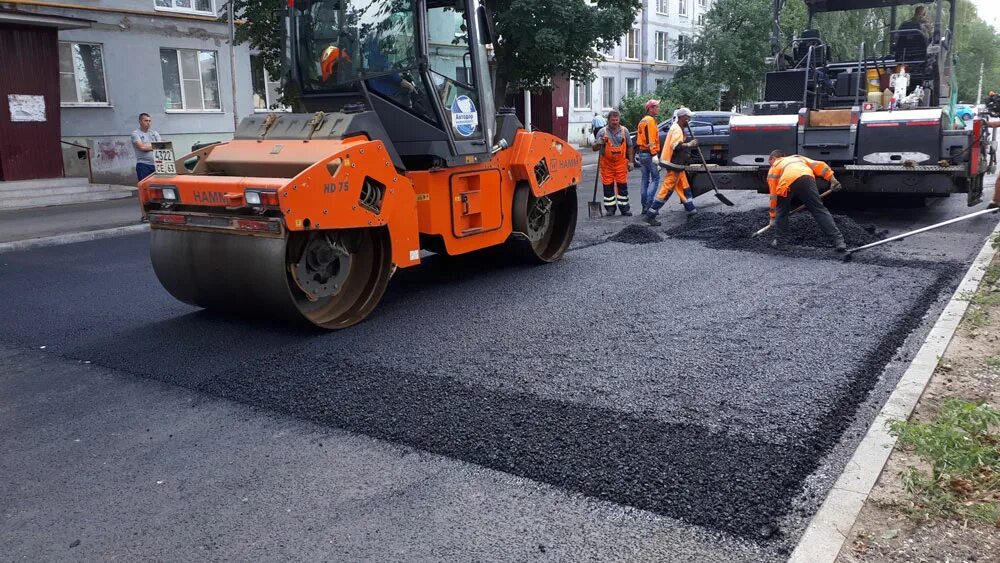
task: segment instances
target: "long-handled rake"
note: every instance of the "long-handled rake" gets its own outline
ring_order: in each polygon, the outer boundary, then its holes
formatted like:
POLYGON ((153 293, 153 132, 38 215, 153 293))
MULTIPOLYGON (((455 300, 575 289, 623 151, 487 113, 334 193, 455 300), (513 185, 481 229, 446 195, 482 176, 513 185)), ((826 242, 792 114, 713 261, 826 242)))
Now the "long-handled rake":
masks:
MULTIPOLYGON (((765 233, 771 229, 773 225, 769 224, 754 233, 751 238, 759 236, 765 233)), ((789 213, 789 215, 796 214, 806 209, 806 205, 800 205, 789 213)), ((830 194, 833 193, 833 189, 828 189, 820 195, 821 199, 826 197, 830 194)))
POLYGON ((872 243, 851 249, 847 250, 844 256, 845 261, 850 260, 853 254, 859 251, 879 246, 890 242, 897 241, 915 234, 921 233, 962 221, 975 217, 988 214, 1000 212, 1000 208, 993 208, 978 211, 928 226, 897 235, 872 243))

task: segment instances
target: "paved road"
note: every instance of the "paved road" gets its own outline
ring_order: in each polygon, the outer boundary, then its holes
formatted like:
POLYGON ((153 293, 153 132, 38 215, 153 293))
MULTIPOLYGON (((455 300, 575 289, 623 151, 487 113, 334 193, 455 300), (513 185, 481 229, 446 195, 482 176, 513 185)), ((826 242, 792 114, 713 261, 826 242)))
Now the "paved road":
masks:
MULTIPOLYGON (((436 261, 398 275, 380 309, 369 321, 347 332, 319 333, 213 315, 175 302, 159 287, 148 264, 146 235, 0 255, 0 294, 7 296, 0 333, 0 551, 18 559, 186 559, 779 561, 793 544, 857 437, 926 329, 938 306, 996 221, 976 221, 845 265, 821 250, 785 254, 708 249, 699 242, 674 239, 642 246, 600 242, 626 224, 624 219, 587 220, 583 214, 575 249, 558 264, 530 269, 474 260, 436 261)), ((879 211, 880 225, 898 230, 965 211, 958 197, 921 209, 879 211)), ((763 197, 740 193, 739 209, 761 208, 763 197)), ((684 221, 675 208, 666 214, 668 228, 684 221)))
POLYGON ((137 197, 128 197, 106 201, 47 207, 0 211, 0 243, 5 242, 52 236, 62 234, 118 227, 138 223, 141 215, 137 197))

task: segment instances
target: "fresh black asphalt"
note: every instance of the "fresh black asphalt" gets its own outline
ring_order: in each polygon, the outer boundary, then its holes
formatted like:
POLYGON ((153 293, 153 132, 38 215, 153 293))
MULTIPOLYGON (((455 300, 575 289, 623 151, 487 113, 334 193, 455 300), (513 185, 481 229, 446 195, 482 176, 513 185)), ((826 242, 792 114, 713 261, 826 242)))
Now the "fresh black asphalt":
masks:
MULTIPOLYGON (((729 249, 715 239, 683 240, 675 220, 644 245, 610 242, 579 247, 555 265, 528 268, 475 259, 430 260, 424 267, 398 272, 383 303, 370 320, 348 331, 329 333, 214 315, 175 302, 160 288, 148 264, 146 235, 1 255, 0 294, 9 296, 0 325, 0 341, 17 350, 38 349, 68 365, 93 366, 108 377, 125 377, 135 394, 149 386, 154 399, 167 388, 148 379, 257 408, 247 418, 287 416, 426 452, 551 486, 552 490, 639 509, 718 533, 715 548, 731 554, 735 540, 745 560, 759 559, 758 548, 776 558, 800 530, 782 528, 809 478, 839 437, 906 337, 921 324, 930 305, 953 287, 968 249, 951 253, 954 260, 920 262, 906 256, 876 254, 844 265, 827 248, 793 249, 790 255, 729 249)), ((60 458, 33 434, 32 415, 0 398, 0 419, 17 422, 1 438, 6 451, 18 451, 18 461, 4 461, 4 519, 16 532, 7 539, 23 551, 48 535, 25 537, 33 526, 74 526, 82 516, 50 514, 67 504, 46 494, 46 476, 60 475, 54 467, 33 467, 32 462, 60 458), (19 486, 32 472, 36 487, 19 486)), ((133 506, 156 501, 128 488, 120 490, 122 519, 155 522, 162 529, 204 520, 210 502, 173 499, 169 513, 133 506)), ((25 405, 44 397, 40 376, 23 367, 3 381, 25 405)), ((391 521, 414 545, 442 540, 442 531, 391 521)), ((379 553, 377 547, 345 540, 327 553, 349 558, 379 553)), ((379 457, 367 471, 384 480, 394 463, 379 457)), ((627 222, 582 225, 596 243, 596 227, 620 231, 627 222)), ((196 459, 182 463, 161 452, 177 474, 196 459)), ((330 517, 314 506, 313 521, 321 528, 330 517)), ((158 452, 141 451, 145 464, 160 463, 158 452)), ((89 486, 108 491, 98 472, 89 486)), ((309 531, 296 528, 289 537, 309 538, 309 531)), ((121 399, 130 404, 142 403, 133 393, 121 399)), ((466 525, 488 525, 481 514, 466 525)), ((274 494, 272 478, 259 485, 274 494)), ((306 471, 305 460, 288 462, 306 471)), ((98 377, 78 370, 74 378, 98 377)))

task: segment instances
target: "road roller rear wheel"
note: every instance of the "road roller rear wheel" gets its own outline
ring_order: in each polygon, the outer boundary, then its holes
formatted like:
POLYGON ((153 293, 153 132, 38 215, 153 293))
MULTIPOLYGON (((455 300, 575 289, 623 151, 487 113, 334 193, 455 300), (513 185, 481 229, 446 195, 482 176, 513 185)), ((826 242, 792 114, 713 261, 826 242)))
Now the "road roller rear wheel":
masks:
POLYGON ((295 233, 290 240, 288 257, 289 287, 296 306, 300 313, 311 322, 324 328, 333 329, 345 328, 361 321, 373 310, 383 296, 392 272, 390 245, 384 230, 368 229, 295 233))
POLYGON ((513 225, 514 231, 520 233, 523 238, 514 241, 528 260, 540 263, 552 262, 559 259, 565 252, 571 243, 575 231, 577 216, 577 199, 576 188, 572 187, 541 197, 535 197, 527 185, 520 185, 515 193, 514 200, 513 225))

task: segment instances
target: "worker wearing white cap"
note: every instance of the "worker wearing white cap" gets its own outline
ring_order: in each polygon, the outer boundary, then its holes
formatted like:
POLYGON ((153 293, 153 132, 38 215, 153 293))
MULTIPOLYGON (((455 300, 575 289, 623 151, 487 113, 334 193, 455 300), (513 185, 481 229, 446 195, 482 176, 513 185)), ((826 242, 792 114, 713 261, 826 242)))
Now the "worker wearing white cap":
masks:
POLYGON ((675 113, 675 119, 669 130, 660 155, 660 165, 666 169, 664 178, 656 195, 650 207, 641 217, 643 221, 652 226, 659 226, 660 222, 655 217, 671 194, 676 192, 681 203, 689 216, 695 214, 697 210, 692 200, 692 192, 685 170, 690 150, 696 148, 698 144, 696 138, 686 142, 683 128, 687 126, 691 118, 691 111, 685 107, 681 107, 675 113))

